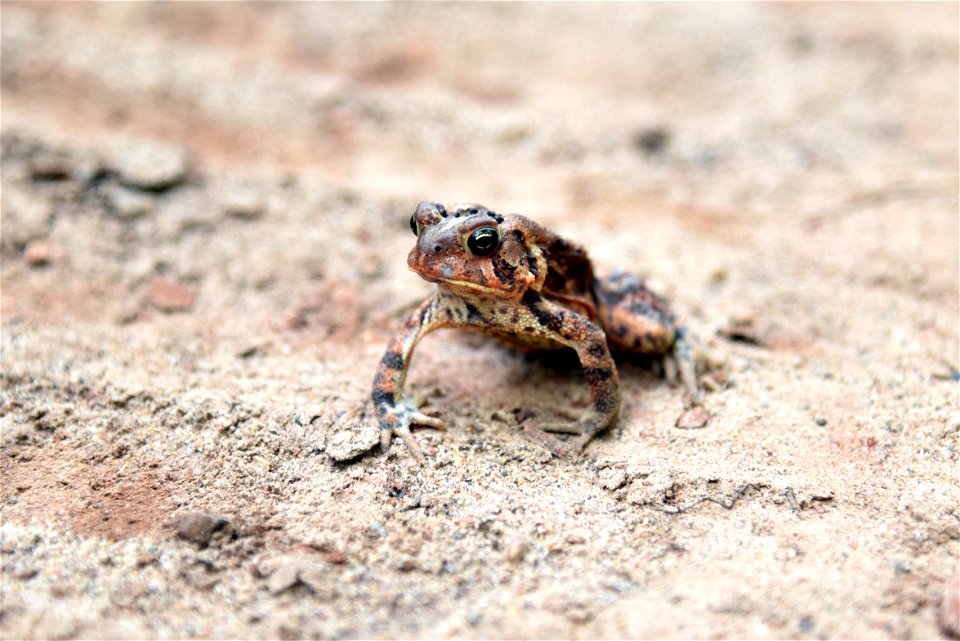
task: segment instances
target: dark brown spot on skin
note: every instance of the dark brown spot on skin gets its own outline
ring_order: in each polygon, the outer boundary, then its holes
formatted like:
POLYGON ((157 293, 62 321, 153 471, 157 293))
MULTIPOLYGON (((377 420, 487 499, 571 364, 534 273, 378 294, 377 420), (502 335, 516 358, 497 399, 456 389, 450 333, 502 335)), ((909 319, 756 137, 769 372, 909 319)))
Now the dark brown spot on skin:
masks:
POLYGON ((596 358, 602 358, 606 356, 606 349, 604 344, 596 343, 589 346, 587 350, 588 354, 596 358))
POLYGON ((401 370, 403 367, 403 358, 401 353, 395 352, 386 352, 381 361, 384 367, 393 370, 401 370))
POLYGON ((483 317, 480 311, 472 304, 470 302, 464 301, 466 307, 467 313, 467 321, 473 321, 475 322, 482 321, 483 317))
POLYGON ((391 408, 395 406, 395 396, 393 391, 385 391, 375 388, 372 395, 374 403, 378 408, 387 407, 391 408))
POLYGON ((606 413, 615 412, 617 408, 617 403, 615 395, 605 392, 603 392, 596 397, 595 406, 598 411, 602 413, 606 413))
POLYGON ((534 316, 539 324, 555 332, 559 332, 563 325, 563 313, 553 314, 545 310, 541 306, 542 298, 540 294, 533 290, 529 290, 523 294, 521 301, 529 310, 534 316))
POLYGON ((600 368, 585 368, 584 372, 587 380, 590 385, 594 385, 602 382, 612 377, 612 371, 608 368, 598 367, 600 368))
POLYGON ((498 256, 492 260, 492 265, 494 273, 499 281, 502 283, 509 284, 514 280, 515 271, 515 267, 511 265, 502 258, 498 256))

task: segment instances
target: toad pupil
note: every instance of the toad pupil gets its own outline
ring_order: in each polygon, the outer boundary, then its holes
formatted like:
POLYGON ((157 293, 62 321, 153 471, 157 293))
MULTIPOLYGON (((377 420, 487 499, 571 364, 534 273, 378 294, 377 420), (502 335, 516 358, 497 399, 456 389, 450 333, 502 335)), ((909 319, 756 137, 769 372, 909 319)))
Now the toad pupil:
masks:
POLYGON ((467 241, 467 246, 471 253, 478 256, 486 256, 492 253, 496 248, 499 242, 499 236, 496 230, 491 227, 482 227, 472 232, 467 241))

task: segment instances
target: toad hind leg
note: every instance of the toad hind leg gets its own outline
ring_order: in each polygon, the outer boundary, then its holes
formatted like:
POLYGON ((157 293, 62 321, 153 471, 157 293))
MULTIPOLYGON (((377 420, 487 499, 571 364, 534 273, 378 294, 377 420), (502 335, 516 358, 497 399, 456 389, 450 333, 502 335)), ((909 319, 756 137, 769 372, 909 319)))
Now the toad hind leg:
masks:
POLYGON ((605 334, 601 328, 581 315, 546 300, 535 292, 528 292, 522 301, 537 323, 534 334, 545 337, 572 348, 577 352, 588 383, 593 405, 573 423, 540 425, 543 431, 578 434, 573 448, 578 455, 595 434, 609 426, 618 416, 620 405, 619 379, 615 363, 610 354, 605 334))
POLYGON ((686 405, 694 405, 700 402, 700 391, 696 374, 696 358, 694 342, 686 327, 680 322, 664 300, 649 289, 641 279, 629 273, 617 272, 608 279, 595 281, 594 293, 598 306, 598 319, 605 329, 614 348, 622 351, 663 357, 664 370, 669 383, 682 382, 687 396, 686 405))

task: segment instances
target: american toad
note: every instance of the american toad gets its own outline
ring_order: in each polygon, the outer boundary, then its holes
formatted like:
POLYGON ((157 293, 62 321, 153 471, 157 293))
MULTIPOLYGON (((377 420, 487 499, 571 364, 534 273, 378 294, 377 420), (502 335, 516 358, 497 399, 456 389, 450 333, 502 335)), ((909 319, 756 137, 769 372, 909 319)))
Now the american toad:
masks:
POLYGON ((409 222, 418 242, 408 256, 408 266, 426 280, 437 284, 437 291, 413 312, 380 361, 371 395, 379 417, 382 450, 386 451, 396 434, 420 462, 424 457, 410 431, 412 424, 443 429, 443 421, 420 412, 401 392, 415 344, 429 331, 444 327, 454 327, 486 333, 517 346, 532 348, 572 348, 577 352, 589 386, 593 406, 572 424, 540 425, 542 430, 577 434, 573 447, 578 454, 596 433, 607 427, 617 416, 620 406, 619 378, 610 350, 663 356, 668 379, 680 377, 688 392, 688 403, 698 403, 699 394, 692 346, 686 330, 662 299, 648 289, 640 278, 621 272, 603 280, 596 277, 586 251, 518 213, 502 216, 479 204, 460 205, 449 210, 439 203, 421 202, 409 222))

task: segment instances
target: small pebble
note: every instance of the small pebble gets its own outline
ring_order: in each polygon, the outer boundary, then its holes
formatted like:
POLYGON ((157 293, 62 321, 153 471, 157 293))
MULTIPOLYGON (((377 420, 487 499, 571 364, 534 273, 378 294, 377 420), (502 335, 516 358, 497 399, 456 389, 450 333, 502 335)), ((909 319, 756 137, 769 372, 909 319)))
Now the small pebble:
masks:
POLYGON ((261 218, 264 214, 266 210, 266 205, 263 198, 255 192, 240 188, 241 189, 232 190, 225 195, 222 205, 222 211, 226 216, 242 220, 255 220, 261 218))
POLYGON ((334 460, 342 462, 352 460, 369 451, 379 444, 380 435, 378 430, 371 427, 361 426, 360 428, 343 430, 333 435, 330 439, 325 450, 326 454, 334 460))
POLYGON ((73 171, 73 167, 70 159, 60 154, 48 152, 42 152, 29 161, 29 169, 31 177, 36 180, 63 180, 71 177, 73 171))
POLYGON ((131 221, 152 214, 155 209, 155 202, 152 196, 117 185, 105 192, 105 203, 114 216, 125 221, 131 221))
POLYGON ((637 148, 646 155, 653 155, 663 151, 669 143, 670 139, 670 133, 665 127, 652 127, 639 131, 634 138, 634 143, 637 148))
POLYGON ((536 418, 537 414, 536 412, 530 409, 524 408, 518 408, 514 410, 514 416, 517 423, 522 423, 527 420, 532 418, 536 418))
POLYGON ((33 568, 27 568, 16 573, 15 575, 17 579, 25 581, 29 580, 35 577, 39 574, 39 571, 33 568))
POLYGON ((50 262, 50 246, 48 242, 42 241, 32 241, 27 244, 24 253, 24 260, 29 265, 35 267, 46 265, 50 262))
POLYGON ((177 185, 185 181, 190 168, 190 160, 188 152, 184 148, 146 140, 139 139, 126 141, 115 146, 108 151, 105 161, 106 166, 118 175, 121 183, 128 187, 145 191, 161 191, 177 185))
POLYGON ((271 594, 276 595, 281 593, 297 585, 300 581, 300 566, 299 562, 291 560, 278 567, 270 576, 267 583, 267 587, 271 594))
POLYGON ((157 275, 151 281, 148 287, 148 300, 156 308, 168 313, 187 310, 191 307, 196 297, 196 292, 191 288, 182 285, 171 279, 157 275))
POLYGON ((157 559, 152 555, 148 553, 145 553, 138 556, 135 562, 138 567, 144 567, 155 563, 157 559))
POLYGON ((572 608, 566 612, 566 617, 570 622, 582 624, 588 622, 593 619, 593 614, 584 608, 572 608))
POLYGON ((585 543, 587 539, 586 535, 581 531, 573 531, 566 536, 566 542, 572 544, 577 545, 585 543))
POLYGON ((756 319, 748 315, 745 315, 732 318, 726 326, 718 331, 717 334, 733 342, 739 342, 762 347, 767 346, 758 327, 756 319))
POLYGON ((621 488, 626 482, 627 476, 624 470, 613 467, 608 467, 601 471, 599 475, 600 486, 611 491, 621 488))
POLYGON ((338 551, 332 551, 324 554, 324 560, 328 563, 336 565, 343 565, 349 563, 349 557, 342 552, 338 551))
POLYGON ((192 542, 204 547, 210 543, 215 533, 232 530, 229 519, 208 513, 186 513, 177 517, 174 522, 174 527, 179 538, 192 542))
POLYGON ((702 406, 697 406, 690 409, 678 418, 675 426, 680 429, 699 429, 705 427, 708 422, 710 415, 702 406))
POLYGON ((298 576, 301 582, 316 594, 323 594, 328 591, 330 582, 330 575, 327 569, 320 565, 314 563, 306 562, 301 565, 298 576))

